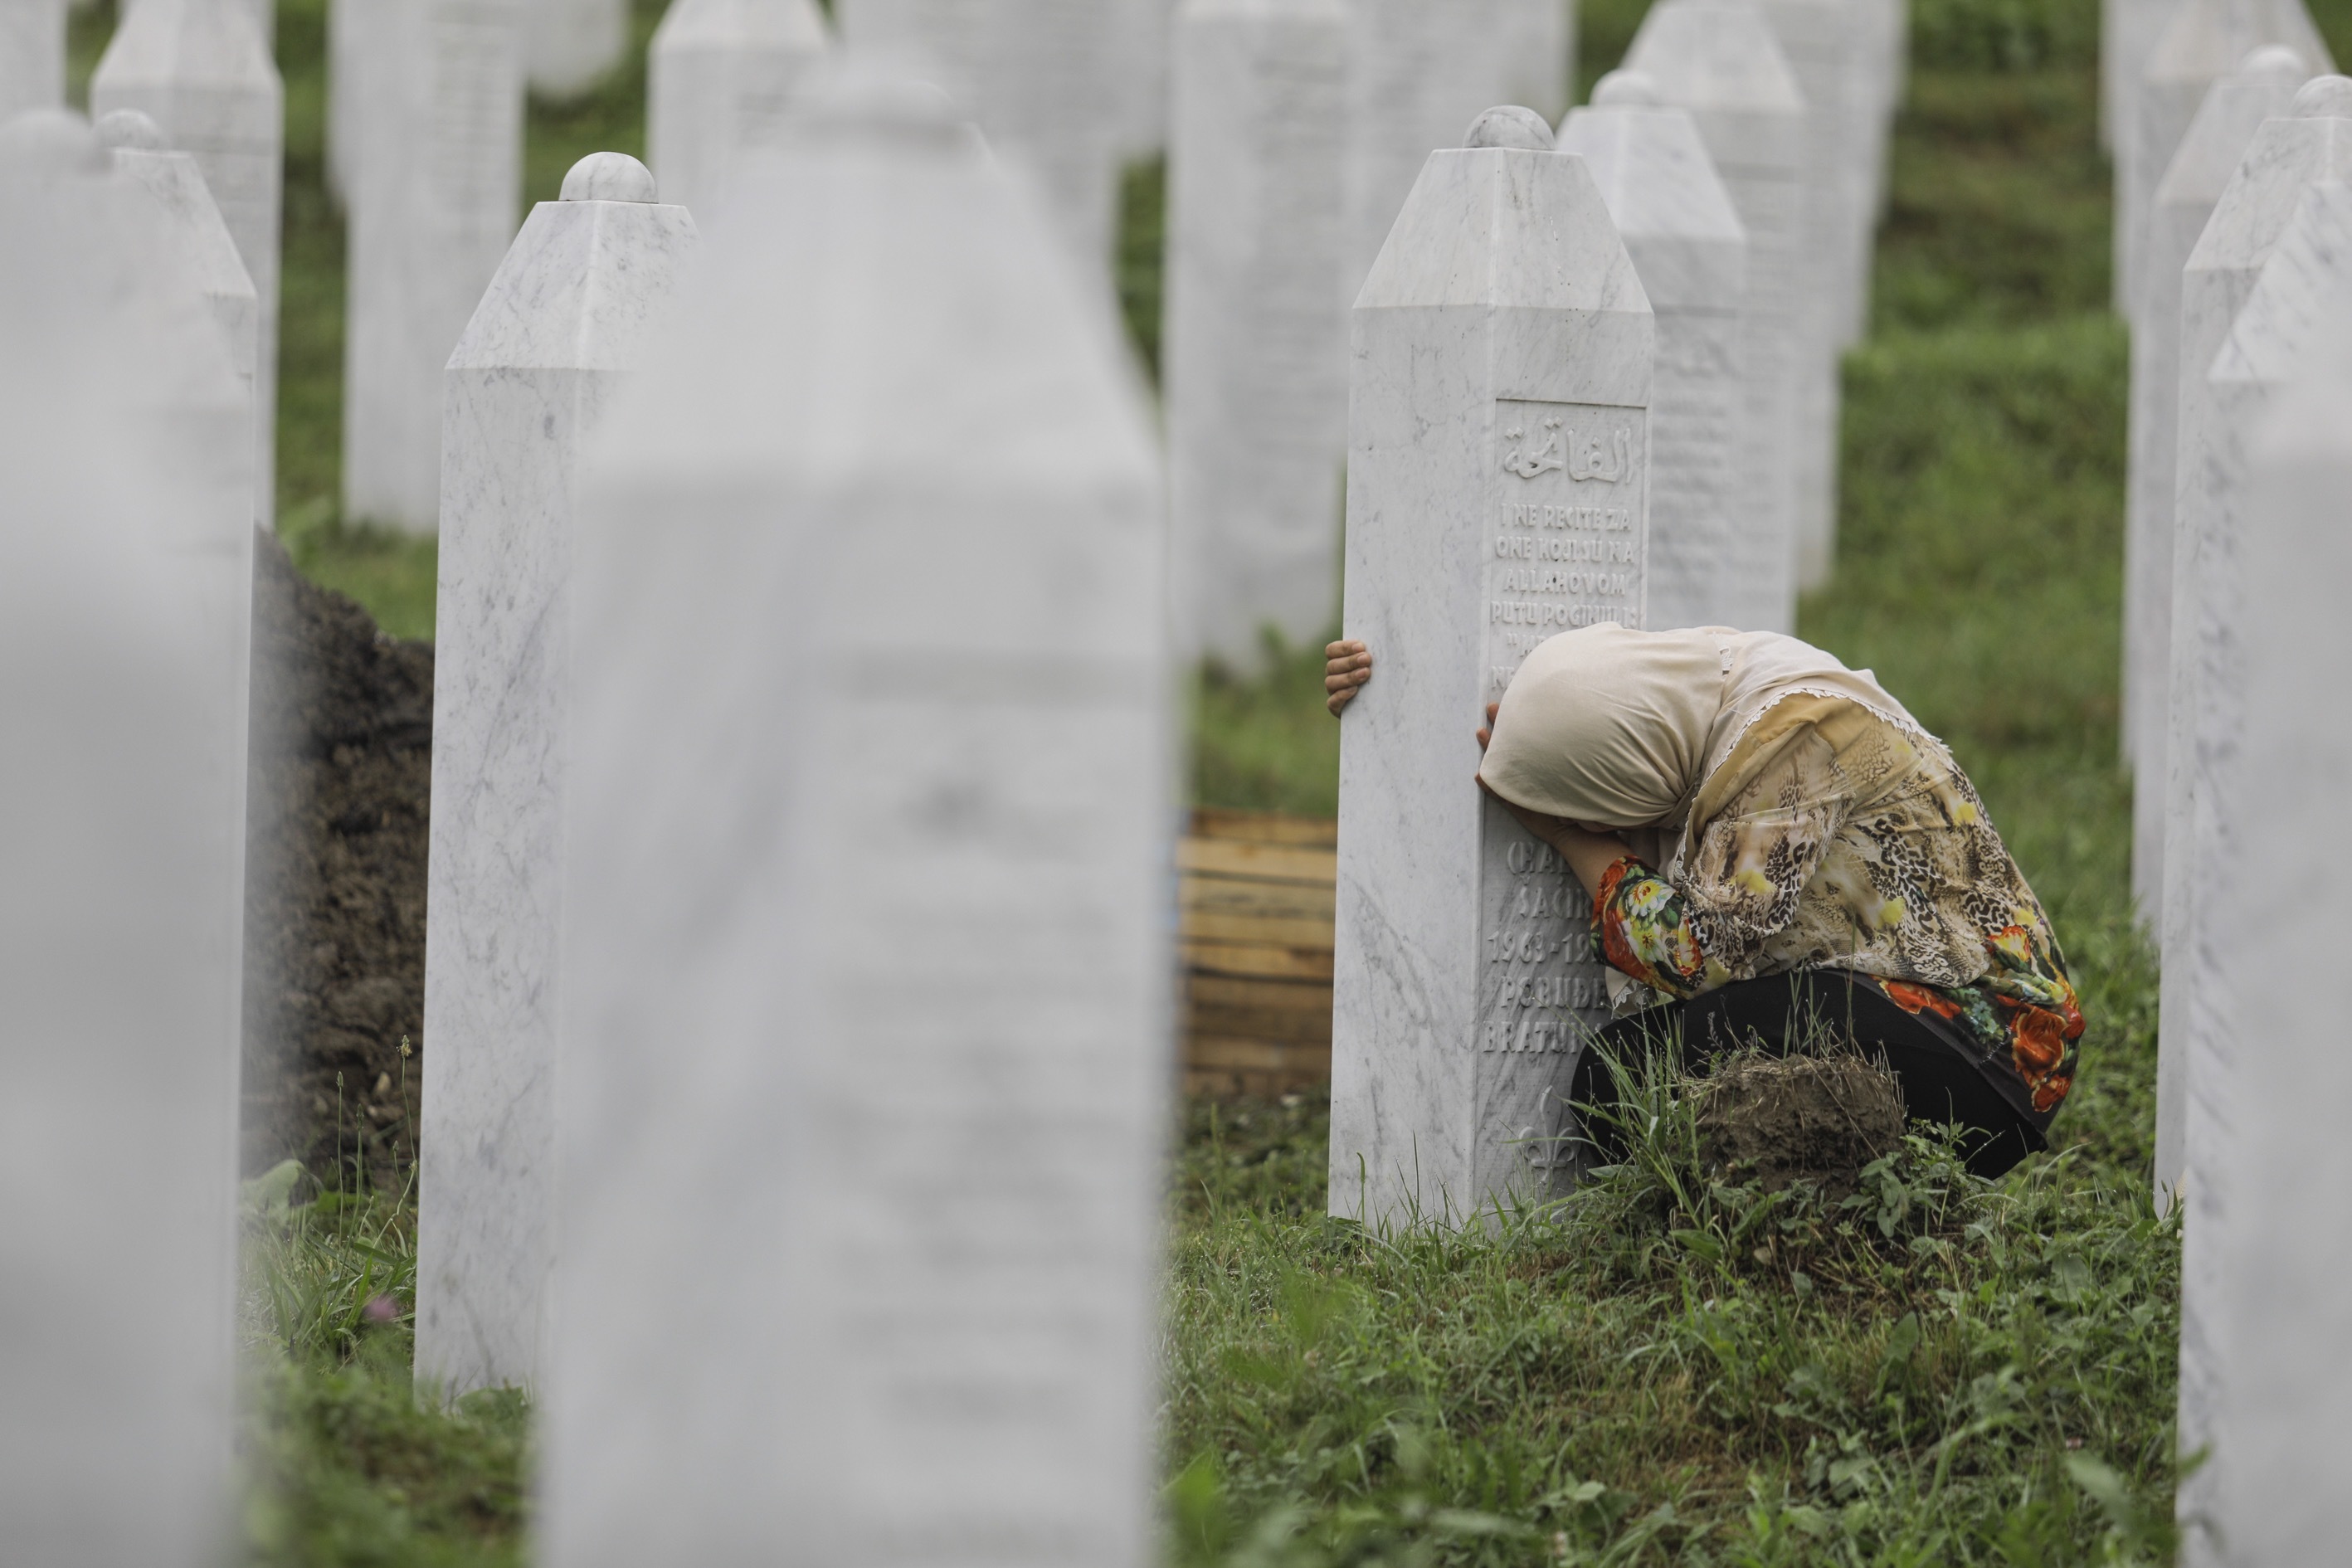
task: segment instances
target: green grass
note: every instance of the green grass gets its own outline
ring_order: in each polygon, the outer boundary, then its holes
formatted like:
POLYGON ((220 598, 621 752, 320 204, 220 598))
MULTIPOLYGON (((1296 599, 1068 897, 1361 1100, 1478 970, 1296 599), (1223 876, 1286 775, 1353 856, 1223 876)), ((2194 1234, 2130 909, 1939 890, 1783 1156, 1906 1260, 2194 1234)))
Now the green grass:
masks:
MULTIPOLYGON (((1164 1452, 1171 1560, 1186 1563, 2069 1563, 2162 1561, 2169 1510, 2177 1238, 2147 1207, 2156 974, 2125 913, 2126 787, 2114 772, 2124 342, 2105 311, 2107 174, 2093 142, 2091 0, 1916 0, 1912 95, 1898 132, 1870 340, 1848 363, 1839 574, 1802 607, 1804 634, 1879 673, 1958 752, 2060 926, 2093 1020, 2083 1078, 2056 1130, 2063 1149, 1992 1186, 1966 1180, 1930 1142, 1900 1152, 1849 1210, 1706 1180, 1669 1136, 1687 1124, 1687 1098, 1662 1087, 1658 1138, 1557 1214, 1463 1235, 1370 1236, 1322 1217, 1326 1110, 1317 1098, 1190 1107, 1173 1189, 1164 1452)), ((261 1195, 247 1214, 249 1561, 269 1563, 511 1563, 521 1557, 529 1415, 516 1395, 480 1396, 444 1415, 409 1388, 415 1213, 399 1194, 297 1205, 261 1195)), ((290 136, 279 504, 296 560, 407 636, 431 631, 432 547, 351 524, 337 514, 341 234, 319 165, 320 0, 280 0, 290 136)), ((1193 794, 1201 803, 1328 814, 1335 805, 1338 727, 1320 710, 1319 655, 1304 648, 1254 682, 1203 671, 1192 689, 1193 794)), ((639 145, 641 79, 635 68, 576 104, 532 106, 528 183, 544 197, 580 153, 639 145)), ((1160 169, 1130 174, 1118 279, 1139 353, 1156 360, 1160 169)), ((1586 0, 1580 74, 1588 84, 1622 53, 1642 0, 1586 0)), ((2314 7, 2338 47, 2352 42, 2352 0, 2314 7)), ((76 21, 77 60, 94 59, 103 22, 76 21)))

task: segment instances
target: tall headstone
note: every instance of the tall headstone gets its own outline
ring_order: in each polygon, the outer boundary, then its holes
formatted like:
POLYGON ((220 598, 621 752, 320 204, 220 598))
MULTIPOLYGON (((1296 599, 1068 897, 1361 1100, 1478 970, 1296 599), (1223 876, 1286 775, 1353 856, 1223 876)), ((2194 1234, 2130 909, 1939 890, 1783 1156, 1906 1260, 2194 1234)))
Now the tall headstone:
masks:
POLYGON ((1741 425, 1742 530, 1777 538, 1782 560, 1748 580, 1748 605, 1732 626, 1793 633, 1796 609, 1794 452, 1806 429, 1802 413, 1821 370, 1804 305, 1806 107, 1784 57, 1754 0, 1662 0, 1646 15, 1627 57, 1627 66, 1655 82, 1662 101, 1690 112, 1740 219, 1748 243, 1740 359, 1744 393, 1741 425))
POLYGON ((1792 458, 1796 574, 1800 588, 1816 588, 1828 581, 1834 563, 1842 401, 1840 356, 1855 310, 1857 239, 1867 221, 1860 210, 1854 136, 1868 35, 1855 21, 1860 0, 1762 0, 1759 7, 1786 57, 1807 107, 1806 199, 1797 273, 1802 321, 1802 378, 1796 400, 1798 427, 1792 458))
POLYGON ((436 632, 418 1245, 416 1371, 450 1398, 484 1387, 538 1384, 555 1248, 561 829, 570 686, 568 611, 580 467, 602 413, 659 323, 698 236, 686 207, 656 203, 653 176, 632 158, 600 153, 570 171, 561 201, 535 206, 448 363, 436 632))
POLYGON ((1653 629, 1750 625, 1752 610, 1785 602, 1790 563, 1786 537, 1761 526, 1739 481, 1742 389, 1738 360, 1747 249, 1746 235, 1689 114, 1663 105, 1654 83, 1636 71, 1622 70, 1601 79, 1591 107, 1573 110, 1559 132, 1559 148, 1584 158, 1640 279, 1655 322, 1655 369, 1651 406, 1646 626, 1653 629))
MULTIPOLYGON (((2172 709, 2172 887, 2183 889, 2181 910, 2168 910, 2164 1002, 2186 1010, 2164 1014, 2164 1049, 2188 1068, 2187 1205, 2183 1250, 2179 1431, 2184 1454, 2210 1447, 2212 1458, 2180 1484, 2179 1509, 2185 1523, 2204 1521, 2238 1460, 2229 1438, 2226 1321, 2228 1232, 2244 1215, 2229 1182, 2232 1149, 2259 1137, 2281 1085, 2244 1078, 2242 1005, 2250 992, 2274 982, 2274 968, 2234 969, 2243 952, 2210 916, 2216 907, 2243 908, 2237 896, 2244 819, 2223 787, 2237 763, 2252 689, 2243 657, 2249 628, 2277 611, 2244 593, 2243 558, 2251 438, 2277 395, 2294 382, 2315 339, 2352 321, 2352 159, 2307 186, 2210 366, 2194 450, 2184 449, 2178 552, 2172 709)), ((2192 1531, 2189 1562, 2231 1560, 2202 1530, 2192 1531)), ((2352 142, 2352 120, 2336 122, 2352 142)))
POLYGON ((1459 1223, 1507 1195, 1549 1196, 1569 1179, 1571 1112, 1564 1099, 1584 1026, 1606 1016, 1605 978, 1588 955, 1589 908, 1561 861, 1475 787, 1475 729, 1528 650, 1557 632, 1598 623, 1643 624, 1654 327, 1644 292, 1583 159, 1552 151, 1539 121, 1496 110, 1473 126, 1470 147, 1432 153, 1354 310, 1344 630, 1369 644, 1385 671, 1349 705, 1342 724, 1330 1174, 1332 1212, 1372 1222, 1459 1223))
POLYGON ((2179 0, 2171 18, 2147 58, 2134 98, 2137 120, 2131 139, 2116 165, 2119 182, 2115 224, 2114 306, 2128 320, 2133 320, 2141 275, 2139 260, 2155 192, 2212 84, 2237 66, 2250 51, 2267 44, 2286 45, 2316 69, 2333 70, 2332 58, 2301 0, 2179 0))
POLYGON ((526 79, 531 89, 557 97, 572 97, 595 85, 619 64, 628 46, 629 0, 525 0, 524 53, 526 79))
POLYGON ((67 40, 67 0, 10 0, 0 7, 0 122, 26 110, 62 107, 65 99, 67 40))
POLYGON ((1321 640, 1336 615, 1348 374, 1346 315, 1337 285, 1345 258, 1341 198, 1347 19, 1340 0, 1189 0, 1178 12, 1169 199, 1169 279, 1164 355, 1171 495, 1171 560, 1179 649, 1187 658, 1207 653, 1243 671, 1264 663, 1263 632, 1270 626, 1294 648, 1321 640))
POLYGON ((364 91, 369 84, 365 26, 382 8, 364 0, 328 0, 327 26, 328 102, 324 128, 326 184, 335 199, 348 213, 356 186, 358 161, 367 141, 362 129, 364 91))
POLYGON ((163 214, 122 178, 79 118, 46 110, 0 129, 0 466, 8 475, 8 527, 0 530, 0 703, 12 737, 0 774, 8 871, 0 898, 0 977, 12 1014, 0 1047, 0 1511, 11 1562, 204 1568, 226 1560, 232 1458, 238 1000, 246 668, 253 477, 244 392, 163 214))
POLYGON ((1128 7, 1107 0, 838 0, 835 15, 845 45, 863 55, 889 59, 933 81, 972 115, 997 152, 1042 183, 1065 237, 1084 259, 1108 268, 1114 245, 1120 167, 1131 133, 1120 95, 1135 33, 1128 7))
MULTIPOLYGON (((2210 1500, 2231 1563, 2324 1563, 2341 1548, 2341 1499, 2352 1491, 2352 1448, 2343 1427, 2352 1392, 2342 1356, 2352 1270, 2352 1147, 2342 1135, 2340 1109, 2352 1095, 2352 1071, 2330 985, 2255 983, 2238 988, 2239 1074, 2262 1095, 2258 1127, 2242 1123, 2231 1142, 2231 1222, 2220 1240, 2221 1352, 2227 1370, 2223 1470, 2210 1500)), ((2333 974, 2352 922, 2352 844, 2344 832, 2341 780, 2352 775, 2352 730, 2341 695, 2342 671, 2352 664, 2352 621, 2341 612, 2342 585, 2352 578, 2352 350, 2338 323, 2268 421, 2253 454, 2256 478, 2240 552, 2245 600, 2263 608, 2244 626, 2246 712, 2237 763, 2225 777, 2227 808, 2241 824, 2234 875, 2216 915, 2215 953, 2230 973, 2246 976, 2333 974)))
POLYGON ((1454 146, 1463 126, 1493 103, 1523 103, 1552 121, 1566 109, 1573 62, 1573 37, 1556 49, 1535 42, 1570 34, 1558 14, 1560 0, 1348 0, 1350 26, 1346 184, 1349 263, 1342 280, 1342 303, 1352 302, 1432 151, 1454 146))
POLYGON ((212 316, 227 338, 235 370, 247 403, 247 420, 255 447, 254 473, 265 472, 267 447, 259 433, 256 381, 261 317, 255 287, 193 154, 171 149, 159 126, 138 110, 118 110, 101 118, 95 130, 100 143, 110 150, 114 171, 147 193, 168 221, 185 270, 194 278, 212 316))
POLYGON ((2180 290, 2182 268, 2262 121, 2282 113, 2309 73, 2297 55, 2282 45, 2255 50, 2211 89, 2158 187, 2147 232, 2145 275, 2135 314, 2132 343, 2126 582, 2125 742, 2135 777, 2147 783, 2134 795, 2134 891, 2143 919, 2155 925, 2161 899, 2164 796, 2174 501, 2178 478, 2176 433, 2179 405, 2180 290))
POLYGON ((342 486, 345 516, 423 533, 435 531, 439 499, 443 369, 514 236, 520 196, 522 99, 520 0, 380 0, 368 21, 358 65, 363 75, 362 121, 367 154, 350 195, 342 486))
POLYGON ((2147 58, 2180 0, 2103 0, 2100 30, 2100 80, 2099 132, 2102 143, 2116 161, 2116 178, 2122 179, 2121 161, 2130 128, 2136 125, 2135 96, 2147 58))
MULTIPOLYGON (((2284 115, 2260 127, 2184 269, 2179 323, 2180 380, 2172 626, 2184 628, 2183 593, 2199 585, 2183 578, 2183 563, 2202 560, 2211 518, 2205 502, 2214 492, 2203 483, 2212 439, 2212 408, 2205 374, 2268 262, 2306 185, 2352 174, 2352 79, 2322 76, 2301 88, 2284 115)), ((2155 1182, 2160 1200, 2195 1182, 2200 1144, 2198 1073, 2194 1047, 2196 971, 2188 955, 2198 949, 2198 891, 2210 873, 2202 845, 2185 839, 2194 777, 2193 760, 2179 752, 2178 721, 2169 720, 2163 779, 2137 781, 2135 788, 2165 790, 2167 819, 2161 873, 2160 944, 2163 956, 2155 1182)), ((2168 714, 2182 711, 2184 674, 2199 668, 2185 658, 2194 642, 2178 628, 2170 638, 2168 714)))
POLYGON ((265 525, 275 516, 275 435, 283 177, 284 95, 278 74, 247 0, 141 0, 129 9, 92 76, 89 93, 93 113, 133 109, 152 118, 173 145, 194 157, 244 260, 260 308, 254 401, 260 461, 257 503, 265 525))
POLYGON ((806 90, 828 53, 827 24, 814 0, 674 0, 653 38, 650 51, 647 118, 648 159, 668 201, 708 216, 737 159, 745 150, 774 142, 798 96, 806 90))
POLYGON ((1166 153, 1171 131, 1174 15, 1178 7, 1176 0, 1116 0, 1123 14, 1126 59, 1118 90, 1122 132, 1118 152, 1125 159, 1146 159, 1166 153))
POLYGON ((1168 895, 1172 674, 1162 635, 1161 479, 1142 396, 1098 281, 934 94, 873 81, 828 90, 803 140, 747 169, 674 329, 612 410, 589 480, 574 594, 576 694, 564 859, 564 1242, 544 1416, 541 1547, 550 1568, 679 1563, 968 1561, 1139 1568, 1154 1559, 1156 1249, 1170 1056, 1168 895))

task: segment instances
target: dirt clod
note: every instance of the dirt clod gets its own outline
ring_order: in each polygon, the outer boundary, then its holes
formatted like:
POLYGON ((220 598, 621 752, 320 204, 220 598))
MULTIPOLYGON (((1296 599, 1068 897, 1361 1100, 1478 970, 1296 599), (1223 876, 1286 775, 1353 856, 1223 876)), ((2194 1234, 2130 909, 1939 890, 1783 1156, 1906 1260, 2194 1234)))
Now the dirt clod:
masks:
POLYGON ((1777 1191, 1800 1179, 1818 1183, 1825 1196, 1837 1199, 1853 1194, 1863 1168, 1897 1146, 1905 1126, 1900 1085, 1889 1071, 1856 1057, 1788 1057, 1739 1056, 1719 1068, 1702 1089, 1697 1116, 1702 1160, 1709 1171, 1777 1191))
POLYGON ((433 646, 385 637, 359 605, 302 579, 273 536, 262 534, 257 547, 247 898, 243 1163, 249 1175, 291 1156, 325 1180, 363 1160, 372 1180, 393 1181, 413 1156, 422 1059, 400 1054, 404 1037, 421 1049, 433 679, 433 646))

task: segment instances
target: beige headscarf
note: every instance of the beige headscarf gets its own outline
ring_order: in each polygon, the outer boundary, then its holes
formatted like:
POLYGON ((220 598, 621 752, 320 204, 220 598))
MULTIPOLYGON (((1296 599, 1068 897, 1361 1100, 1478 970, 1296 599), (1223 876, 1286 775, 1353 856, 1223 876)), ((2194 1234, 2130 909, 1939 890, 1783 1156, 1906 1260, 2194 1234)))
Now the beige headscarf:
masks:
POLYGON ((1605 623, 1553 636, 1528 655, 1504 693, 1479 777, 1498 797, 1527 809, 1610 828, 1679 825, 1708 776, 1725 762, 1748 727, 1783 697, 1799 691, 1849 698, 1914 731, 1916 721, 1864 671, 1850 670, 1833 657, 1788 636, 1717 628, 1644 633, 1605 623))

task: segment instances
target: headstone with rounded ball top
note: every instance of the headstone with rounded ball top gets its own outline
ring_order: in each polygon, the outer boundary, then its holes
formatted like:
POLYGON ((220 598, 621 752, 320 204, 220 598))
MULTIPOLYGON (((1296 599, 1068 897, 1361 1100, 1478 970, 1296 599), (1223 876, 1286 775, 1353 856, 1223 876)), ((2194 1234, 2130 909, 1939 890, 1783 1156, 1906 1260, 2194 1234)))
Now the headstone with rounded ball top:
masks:
POLYGON ((1571 1177, 1569 1084, 1585 1026, 1607 1015, 1605 975, 1589 955, 1589 907, 1561 861, 1475 786, 1476 728, 1528 651, 1557 632, 1605 621, 1643 626, 1655 326, 1640 280, 1584 160, 1556 150, 1542 119, 1521 108, 1482 115, 1462 146, 1431 154, 1354 308, 1344 634, 1370 645, 1376 672, 1342 718, 1330 1190, 1332 1212, 1365 1220, 1461 1223, 1500 1198, 1551 1195, 1571 1177))

